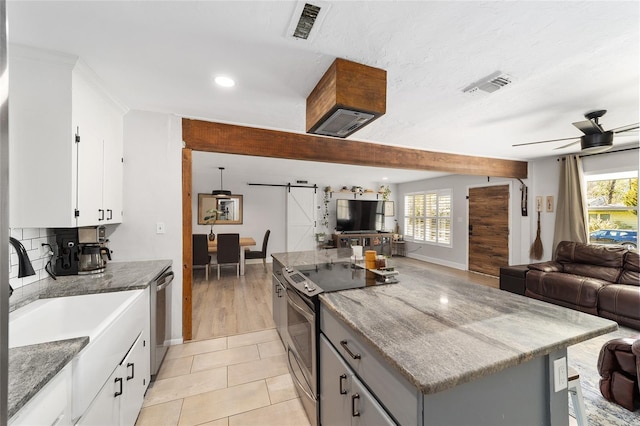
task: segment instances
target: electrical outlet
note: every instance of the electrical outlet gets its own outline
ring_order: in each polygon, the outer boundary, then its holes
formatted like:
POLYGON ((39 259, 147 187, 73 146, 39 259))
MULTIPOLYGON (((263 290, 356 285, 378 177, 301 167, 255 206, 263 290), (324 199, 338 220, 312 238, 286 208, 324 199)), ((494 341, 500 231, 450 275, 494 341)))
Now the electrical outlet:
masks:
POLYGON ((567 388, 567 379, 568 375, 567 368, 567 361, 565 356, 561 358, 553 361, 554 369, 554 391, 558 392, 567 388))
POLYGON ((165 232, 165 224, 162 222, 157 222, 156 227, 156 233, 159 234, 164 234, 165 232))

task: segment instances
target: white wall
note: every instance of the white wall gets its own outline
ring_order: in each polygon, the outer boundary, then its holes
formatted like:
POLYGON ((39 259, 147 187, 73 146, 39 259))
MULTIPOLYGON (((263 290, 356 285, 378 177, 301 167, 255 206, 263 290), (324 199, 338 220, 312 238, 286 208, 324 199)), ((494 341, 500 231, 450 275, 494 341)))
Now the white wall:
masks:
MULTIPOLYGON (((231 178, 229 173, 223 180, 225 190, 229 190, 234 194, 243 195, 243 224, 237 225, 214 225, 213 232, 216 234, 228 232, 239 233, 243 236, 252 236, 256 241, 259 249, 266 229, 270 229, 271 233, 267 251, 267 261, 271 261, 270 253, 286 252, 286 188, 271 186, 251 186, 245 179, 231 178)), ((308 185, 318 185, 316 198, 318 225, 316 232, 334 233, 336 222, 336 199, 345 198, 353 198, 353 194, 333 193, 329 203, 329 225, 328 230, 320 225, 324 207, 324 187, 331 186, 335 191, 344 185, 337 176, 330 176, 323 182, 309 180, 308 185)), ((219 189, 219 179, 218 170, 197 170, 194 166, 193 175, 193 194, 192 201, 193 233, 209 233, 210 225, 197 225, 198 193, 210 193, 212 189, 219 189)), ((363 176, 362 181, 356 183, 364 188, 368 188, 377 191, 380 186, 379 182, 371 181, 369 177, 363 176)), ((257 183, 285 184, 291 181, 295 182, 294 178, 281 182, 272 181, 269 176, 265 176, 263 180, 257 183)), ((385 229, 392 230, 395 224, 393 217, 385 218, 385 229)), ((376 194, 357 195, 358 199, 376 199, 376 194)), ((389 200, 395 200, 395 186, 391 185, 391 193, 389 200)), ((239 158, 234 167, 241 165, 241 158, 239 158)), ((261 263, 260 259, 246 263, 261 263)))
MULTIPOLYGON (((545 196, 550 195, 554 196, 554 209, 552 213, 544 211, 541 214, 541 239, 543 243, 544 253, 542 261, 551 260, 555 218, 558 196, 558 185, 560 170, 559 157, 549 157, 530 162, 529 176, 533 183, 529 193, 531 202, 535 202, 535 195, 545 196)), ((637 150, 606 153, 582 157, 582 163, 585 176, 598 174, 631 171, 638 171, 640 159, 637 150)), ((532 216, 530 234, 532 243, 536 234, 536 223, 532 216)))
POLYGON ((181 160, 182 140, 181 119, 171 115, 137 111, 131 111, 124 117, 124 211, 123 222, 112 231, 109 237, 114 260, 123 261, 162 259, 172 259, 175 278, 172 284, 172 339, 178 341, 182 339, 182 172, 181 160), (159 221, 165 224, 165 234, 156 234, 156 225, 159 221))
MULTIPOLYGON (((238 233, 242 236, 249 236, 255 239, 257 246, 250 249, 259 250, 266 230, 270 229, 271 233, 267 249, 267 261, 271 260, 270 253, 285 252, 285 207, 286 195, 285 188, 279 187, 249 186, 246 180, 224 178, 224 189, 243 196, 243 223, 234 225, 222 224, 214 224, 213 231, 216 235, 222 233, 238 233)), ((193 171, 192 194, 192 215, 193 233, 209 233, 210 225, 198 225, 197 217, 198 213, 198 193, 211 193, 212 189, 219 189, 219 175, 212 174, 211 170, 198 170, 194 167, 193 171)), ((262 263, 261 259, 254 262, 262 263)))
POLYGON ((530 224, 528 245, 526 248, 527 254, 536 237, 537 227, 536 196, 543 196, 543 205, 547 196, 554 196, 554 205, 553 212, 547 212, 545 206, 540 214, 541 239, 543 247, 543 257, 539 260, 531 258, 529 262, 537 262, 551 260, 553 251, 553 241, 556 210, 558 198, 558 188, 560 168, 560 164, 557 157, 553 157, 529 162, 529 176, 532 183, 529 189, 529 202, 531 220, 530 224))
MULTIPOLYGON (((523 259, 522 243, 522 229, 528 229, 531 213, 526 217, 521 217, 520 200, 520 183, 517 179, 491 178, 487 182, 487 177, 479 176, 452 175, 437 178, 405 183, 397 185, 397 198, 403 201, 404 194, 432 189, 452 189, 453 202, 452 207, 452 247, 444 247, 427 243, 417 243, 407 242, 407 256, 459 269, 466 270, 468 262, 468 203, 466 197, 468 193, 468 188, 499 184, 511 184, 510 215, 511 241, 510 252, 510 264, 526 263, 529 259, 523 259)), ((396 204, 396 212, 400 225, 400 234, 404 233, 403 226, 404 207, 401 202, 396 204)), ((528 185, 527 180, 523 181, 528 185)))
MULTIPOLYGON (((397 199, 402 200, 405 193, 430 189, 453 188, 453 204, 452 208, 453 222, 453 246, 449 248, 426 244, 407 243, 408 256, 461 269, 466 269, 467 261, 468 216, 466 195, 468 187, 493 184, 499 182, 511 182, 511 233, 510 264, 522 264, 550 260, 553 252, 553 239, 558 193, 559 170, 560 164, 557 157, 548 157, 529 162, 528 177, 524 181, 528 188, 528 217, 522 217, 520 211, 520 182, 514 179, 491 178, 489 183, 486 177, 480 177, 457 175, 399 184, 395 195, 397 199), (529 251, 537 233, 537 214, 535 210, 535 196, 543 196, 543 203, 547 196, 554 196, 554 205, 553 212, 547 212, 545 208, 541 213, 541 236, 544 252, 541 260, 529 258, 529 251)), ((638 150, 632 151, 605 153, 598 155, 583 157, 583 167, 585 175, 639 170, 638 150)), ((404 211, 402 203, 396 203, 396 213, 402 228, 404 211)))

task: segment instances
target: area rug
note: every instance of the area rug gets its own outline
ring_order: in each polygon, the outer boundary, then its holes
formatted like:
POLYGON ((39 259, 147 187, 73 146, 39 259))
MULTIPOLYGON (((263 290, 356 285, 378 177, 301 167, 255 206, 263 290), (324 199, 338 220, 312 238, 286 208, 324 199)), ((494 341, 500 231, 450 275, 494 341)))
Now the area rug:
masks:
MULTIPOLYGON (((637 336, 640 332, 626 327, 620 327, 617 331, 586 341, 568 348, 568 364, 579 372, 587 417, 590 426, 598 425, 607 426, 617 426, 640 425, 640 410, 632 412, 614 403, 608 401, 603 398, 599 389, 599 375, 597 369, 597 362, 600 349, 607 341, 616 338, 637 336)), ((569 397, 569 411, 571 416, 576 417, 569 397)))

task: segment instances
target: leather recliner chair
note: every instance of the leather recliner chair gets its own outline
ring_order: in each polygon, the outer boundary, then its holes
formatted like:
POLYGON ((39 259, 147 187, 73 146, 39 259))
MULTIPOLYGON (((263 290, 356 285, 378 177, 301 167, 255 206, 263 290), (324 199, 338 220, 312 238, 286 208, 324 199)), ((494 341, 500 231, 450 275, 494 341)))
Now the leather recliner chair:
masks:
POLYGON ((598 362, 598 370, 601 377, 600 382, 600 391, 605 399, 614 402, 631 411, 635 411, 640 405, 640 335, 633 338, 620 338, 611 340, 604 344, 600 352, 598 362))

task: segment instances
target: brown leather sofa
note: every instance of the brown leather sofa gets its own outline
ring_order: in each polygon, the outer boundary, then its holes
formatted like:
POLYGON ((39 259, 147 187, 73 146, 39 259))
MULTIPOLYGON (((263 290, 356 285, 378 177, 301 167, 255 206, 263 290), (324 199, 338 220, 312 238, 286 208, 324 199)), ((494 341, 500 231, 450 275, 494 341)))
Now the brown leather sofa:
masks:
POLYGON ((529 269, 526 275, 525 295, 534 298, 613 320, 620 324, 640 330, 640 256, 636 250, 628 250, 620 246, 609 246, 563 241, 558 244, 555 260, 527 265, 529 269))
POLYGON ((600 390, 604 398, 618 404, 631 411, 635 411, 640 405, 640 335, 630 338, 621 338, 608 341, 601 349, 598 360, 598 371, 601 377, 599 384, 600 390))

